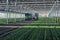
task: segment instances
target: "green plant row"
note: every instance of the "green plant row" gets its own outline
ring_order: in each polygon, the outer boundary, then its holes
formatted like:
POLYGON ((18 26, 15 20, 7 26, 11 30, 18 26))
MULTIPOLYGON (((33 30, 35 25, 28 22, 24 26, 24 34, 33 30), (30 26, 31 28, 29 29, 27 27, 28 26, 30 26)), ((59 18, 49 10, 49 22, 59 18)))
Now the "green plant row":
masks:
MULTIPOLYGON (((8 24, 9 23, 19 22, 24 20, 24 18, 15 18, 17 19, 13 18, 9 18, 8 20, 8 24)), ((0 19, 0 24, 7 24, 7 19, 0 19)))
POLYGON ((59 26, 60 24, 60 17, 56 18, 56 17, 49 18, 45 17, 42 17, 40 18, 36 21, 34 21, 30 24, 27 25, 34 26, 48 26, 46 25, 50 26, 52 25, 53 26, 59 26))
POLYGON ((60 40, 60 30, 59 32, 60 29, 58 28, 21 28, 23 29, 18 29, 5 36, 0 39, 3 40, 41 40, 39 39, 44 40, 60 40))

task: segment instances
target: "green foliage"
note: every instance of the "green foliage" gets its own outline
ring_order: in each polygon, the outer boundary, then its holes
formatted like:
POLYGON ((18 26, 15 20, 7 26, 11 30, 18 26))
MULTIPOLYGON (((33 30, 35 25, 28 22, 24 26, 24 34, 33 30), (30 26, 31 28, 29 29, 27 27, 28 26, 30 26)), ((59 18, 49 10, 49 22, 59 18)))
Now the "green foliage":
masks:
POLYGON ((60 40, 60 30, 59 32, 60 29, 58 28, 21 28, 19 29, 18 29, 14 31, 13 31, 7 35, 1 38, 0 40, 41 40, 39 39, 44 40, 60 40))
MULTIPOLYGON (((9 18, 8 21, 8 23, 20 22, 21 21, 25 19, 23 18, 16 18, 16 21, 15 18, 9 18)), ((0 19, 0 24, 7 24, 7 19, 0 19)))
POLYGON ((43 17, 39 18, 39 20, 35 21, 34 21, 30 24, 28 25, 33 26, 44 26, 42 25, 46 26, 45 25, 51 26, 49 25, 60 25, 60 17, 56 18, 58 17, 47 18, 49 17, 43 17))
POLYGON ((6 19, 0 19, 0 24, 6 24, 7 23, 6 19))

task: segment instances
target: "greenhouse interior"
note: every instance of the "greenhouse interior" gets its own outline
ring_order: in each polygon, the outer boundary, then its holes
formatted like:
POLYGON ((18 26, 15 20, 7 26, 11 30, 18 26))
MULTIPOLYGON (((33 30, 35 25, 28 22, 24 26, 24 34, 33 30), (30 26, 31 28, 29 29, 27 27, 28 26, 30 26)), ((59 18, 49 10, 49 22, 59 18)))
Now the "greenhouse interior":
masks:
MULTIPOLYGON (((0 0, 0 24, 19 24, 19 22, 23 21, 27 21, 25 20, 29 21, 36 22, 37 19, 37 21, 40 20, 39 23, 37 22, 39 24, 46 24, 44 23, 49 24, 60 24, 60 1, 58 0, 0 0)), ((34 24, 33 22, 32 24, 34 24)), ((31 23, 30 22, 30 24, 31 24, 31 23)))
POLYGON ((0 0, 0 40, 60 40, 60 0, 0 0))

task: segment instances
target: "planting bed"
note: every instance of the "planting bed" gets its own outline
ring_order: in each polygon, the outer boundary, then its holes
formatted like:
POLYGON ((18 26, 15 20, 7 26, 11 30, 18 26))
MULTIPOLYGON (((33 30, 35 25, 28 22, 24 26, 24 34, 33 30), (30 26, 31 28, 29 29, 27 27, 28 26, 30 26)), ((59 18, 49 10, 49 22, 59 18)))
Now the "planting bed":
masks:
POLYGON ((13 30, 18 29, 16 28, 12 28, 0 27, 0 37, 2 37, 8 34, 13 30))
POLYGON ((20 28, 18 29, 13 31, 7 35, 3 37, 0 38, 0 40, 60 40, 60 28, 20 28))
MULTIPOLYGON (((24 20, 24 18, 8 18, 8 23, 12 23, 19 22, 24 20)), ((7 24, 7 19, 5 17, 4 19, 0 19, 0 24, 7 24)))
POLYGON ((6 26, 4 25, 11 26, 27 26, 25 25, 30 26, 44 26, 42 25, 47 26, 52 26, 50 25, 55 26, 60 26, 60 17, 55 18, 57 17, 48 18, 46 17, 42 17, 40 18, 36 21, 32 20, 34 21, 29 20, 31 21, 24 20, 24 17, 23 19, 21 18, 16 18, 16 22, 15 23, 15 18, 9 19, 8 18, 8 22, 9 20, 8 25, 6 19, 0 19, 0 25, 6 26))
POLYGON ((27 26, 60 26, 60 17, 55 18, 57 17, 48 18, 46 17, 42 17, 40 18, 36 21, 34 21, 30 24, 27 26))

